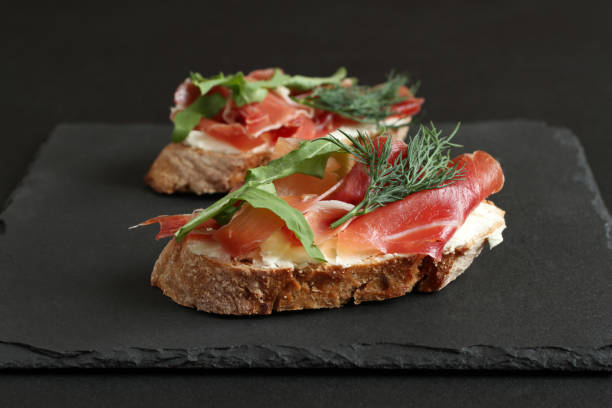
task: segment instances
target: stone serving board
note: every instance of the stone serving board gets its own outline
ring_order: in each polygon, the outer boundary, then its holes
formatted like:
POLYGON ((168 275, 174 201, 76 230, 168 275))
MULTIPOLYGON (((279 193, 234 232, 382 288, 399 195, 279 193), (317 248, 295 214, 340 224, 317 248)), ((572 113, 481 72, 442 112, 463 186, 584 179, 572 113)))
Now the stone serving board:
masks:
MULTIPOLYGON (((504 243, 492 250, 485 250, 464 275, 437 294, 409 294, 400 298, 337 309, 279 313, 264 317, 228 317, 206 314, 176 305, 148 283, 152 267, 165 242, 154 242, 156 227, 128 231, 128 227, 156 215, 188 212, 208 205, 219 196, 161 196, 149 190, 141 181, 149 165, 169 138, 169 126, 135 125, 73 124, 58 126, 40 151, 0 217, 0 368, 315 368, 346 368, 568 370, 612 371, 612 219, 603 204, 579 142, 570 131, 527 120, 464 124, 457 139, 469 151, 482 148, 500 160, 506 175, 506 187, 491 199, 508 213, 504 243)), ((453 124, 440 125, 447 132, 453 124)))

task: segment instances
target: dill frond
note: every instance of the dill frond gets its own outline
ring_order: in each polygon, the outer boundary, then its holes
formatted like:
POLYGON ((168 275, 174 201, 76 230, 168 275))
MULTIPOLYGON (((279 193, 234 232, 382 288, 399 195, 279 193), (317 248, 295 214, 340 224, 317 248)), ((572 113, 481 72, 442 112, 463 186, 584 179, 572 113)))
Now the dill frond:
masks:
POLYGON ((319 109, 335 113, 352 120, 362 123, 374 123, 379 124, 391 114, 391 109, 393 105, 407 99, 398 95, 399 88, 408 83, 408 77, 404 75, 399 75, 391 73, 388 77, 386 82, 378 86, 371 87, 361 85, 327 87, 316 88, 311 94, 304 98, 298 100, 299 103, 319 109))
POLYGON ((351 144, 346 144, 331 134, 325 137, 346 152, 354 156, 356 160, 364 164, 370 180, 366 193, 362 201, 344 216, 332 224, 330 228, 335 228, 342 224, 352 217, 365 214, 385 205, 402 199, 409 195, 419 191, 439 188, 447 186, 464 179, 465 169, 457 163, 450 167, 450 148, 461 146, 451 142, 459 128, 459 124, 449 136, 442 137, 440 132, 432 123, 430 128, 421 125, 417 133, 408 143, 406 154, 399 154, 393 162, 389 162, 392 149, 392 138, 388 136, 382 148, 378 149, 369 135, 364 132, 358 132, 357 138, 341 131, 351 144))

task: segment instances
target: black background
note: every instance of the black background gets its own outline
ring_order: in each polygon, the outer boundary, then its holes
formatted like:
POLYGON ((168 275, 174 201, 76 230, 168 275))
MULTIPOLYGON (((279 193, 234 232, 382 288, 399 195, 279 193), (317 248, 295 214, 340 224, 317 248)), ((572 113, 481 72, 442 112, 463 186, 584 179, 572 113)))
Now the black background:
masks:
MULTIPOLYGON (((0 196, 4 201, 21 178, 38 147, 58 122, 166 122, 173 88, 192 69, 208 74, 282 65, 289 73, 329 74, 342 64, 365 83, 378 83, 391 68, 412 72, 423 84, 419 93, 427 99, 424 119, 439 121, 469 121, 510 118, 531 118, 570 128, 581 139, 608 208, 612 202, 612 185, 609 181, 612 124, 608 110, 612 107, 612 52, 612 6, 607 2, 375 2, 200 2, 171 4, 109 2, 39 5, 29 2, 14 2, 2 11, 0 75, 3 93, 0 99, 4 147, 0 152, 0 196)), ((323 404, 382 405, 457 406, 505 406, 509 405, 602 406, 611 399, 612 380, 607 376, 462 375, 405 373, 392 375, 380 373, 301 373, 298 377, 260 372, 244 373, 141 374, 95 373, 21 373, 2 374, 0 400, 34 406, 54 402, 62 406, 92 399, 99 405, 122 403, 131 405, 200 404, 240 401, 257 405, 269 402, 291 406, 323 404)))

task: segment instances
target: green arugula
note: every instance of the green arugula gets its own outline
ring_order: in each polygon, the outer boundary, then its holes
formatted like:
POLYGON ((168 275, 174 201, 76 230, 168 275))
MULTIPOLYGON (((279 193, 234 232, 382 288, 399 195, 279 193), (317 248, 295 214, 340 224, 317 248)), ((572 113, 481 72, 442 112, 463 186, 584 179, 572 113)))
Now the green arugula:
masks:
POLYGON ((216 116, 218 113, 224 106, 226 102, 225 98, 221 94, 214 94, 201 96, 188 107, 185 110, 178 112, 174 118, 174 128, 171 137, 172 142, 181 142, 187 137, 189 133, 199 122, 202 117, 210 118, 216 116))
POLYGON ((174 128, 172 135, 172 142, 181 142, 185 140, 189 133, 197 124, 202 117, 210 118, 216 116, 227 100, 219 94, 206 95, 214 86, 224 86, 231 90, 233 100, 238 107, 251 103, 262 101, 266 96, 269 89, 283 86, 300 91, 308 90, 324 84, 331 84, 338 85, 347 75, 346 69, 342 67, 329 77, 310 77, 299 75, 292 76, 285 74, 279 69, 275 69, 273 76, 269 80, 247 81, 242 72, 227 76, 222 73, 207 78, 198 73, 191 73, 190 77, 194 85, 199 88, 201 95, 192 105, 177 114, 174 119, 174 128))
POLYGON ((175 238, 179 241, 195 228, 207 220, 213 218, 221 224, 227 223, 240 208, 238 204, 245 202, 257 208, 265 208, 273 212, 280 217, 301 242, 309 256, 320 261, 325 261, 325 257, 314 244, 314 235, 309 225, 301 212, 292 207, 288 203, 277 196, 274 189, 273 181, 296 173, 300 173, 321 178, 324 176, 325 166, 329 157, 333 153, 341 151, 341 148, 322 139, 302 143, 299 148, 280 158, 269 162, 266 166, 250 169, 247 173, 244 184, 236 190, 228 194, 199 213, 176 232, 175 238))
POLYGON ((222 73, 207 79, 198 73, 191 73, 191 81, 199 88, 203 96, 215 86, 227 86, 232 92, 232 96, 237 106, 242 106, 249 103, 258 102, 262 101, 267 94, 267 89, 275 88, 279 86, 285 86, 291 89, 302 91, 311 89, 324 84, 331 84, 338 85, 347 75, 346 68, 342 67, 329 77, 309 77, 298 75, 292 76, 285 74, 279 69, 275 69, 273 76, 269 80, 251 81, 247 81, 242 72, 227 76, 222 73))

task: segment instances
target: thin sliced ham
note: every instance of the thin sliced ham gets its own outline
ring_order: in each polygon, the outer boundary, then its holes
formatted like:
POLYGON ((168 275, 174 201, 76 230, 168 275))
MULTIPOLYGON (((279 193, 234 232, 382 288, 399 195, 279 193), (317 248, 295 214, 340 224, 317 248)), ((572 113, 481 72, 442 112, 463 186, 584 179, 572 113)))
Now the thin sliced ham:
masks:
MULTIPOLYGON (((329 240, 335 238, 338 234, 338 232, 344 229, 348 223, 336 229, 331 229, 330 225, 350 211, 354 206, 345 202, 334 200, 320 200, 307 209, 304 214, 305 218, 312 229, 314 234, 314 243, 318 246, 323 244, 329 240)), ((294 245, 302 245, 293 233, 287 229, 288 232, 294 245)))
POLYGON ((267 80, 271 79, 274 75, 276 68, 267 68, 263 69, 258 69, 250 72, 245 78, 248 81, 254 81, 267 80))
MULTIPOLYGON (((152 218, 141 223, 134 227, 150 225, 157 223, 159 224, 160 230, 154 239, 158 240, 164 238, 173 236, 177 231, 197 214, 197 212, 190 214, 164 215, 152 218)), ((191 238, 196 236, 211 235, 214 229, 218 228, 219 226, 215 220, 212 219, 205 222, 200 225, 187 235, 187 238, 191 238)))
POLYGON ((247 151, 264 144, 268 143, 269 139, 265 137, 252 137, 246 132, 245 127, 238 123, 228 124, 206 118, 202 118, 195 129, 201 131, 242 151, 247 151))
POLYGON ((323 178, 316 177, 298 173, 289 176, 275 181, 274 183, 278 196, 296 196, 304 194, 315 194, 320 195, 327 191, 338 183, 340 179, 341 164, 331 156, 328 160, 323 178))
POLYGON ((174 102, 176 109, 183 109, 187 107, 193 103, 200 95, 200 91, 198 87, 194 85, 190 78, 188 78, 180 84, 177 88, 174 95, 174 102))
MULTIPOLYGON (((213 237, 234 257, 243 257, 249 255, 274 233, 284 227, 284 222, 270 210, 252 207, 248 204, 244 204, 242 209, 235 215, 229 223, 223 226, 213 233, 213 237)), ((291 206, 303 212, 305 211, 318 201, 320 197, 316 195, 303 195, 297 196, 283 197, 291 206)))
POLYGON ((295 105, 288 104, 283 97, 272 91, 271 90, 261 102, 248 104, 238 108, 237 109, 240 120, 243 123, 247 133, 252 136, 258 136, 267 131, 277 129, 288 124, 299 116, 309 116, 309 109, 295 105))
POLYGON ((343 257, 393 253, 404 254, 419 254, 428 255, 437 260, 441 259, 443 247, 465 220, 468 215, 481 201, 502 188, 504 181, 503 173, 498 162, 486 152, 478 151, 471 154, 464 154, 452 161, 466 167, 465 179, 439 189, 427 190, 412 194, 402 200, 387 205, 357 218, 345 229, 338 234, 338 255, 343 257))
POLYGON ((405 117, 415 115, 420 112, 421 107, 424 102, 424 98, 411 98, 404 101, 400 102, 396 104, 391 107, 392 117, 405 117))

